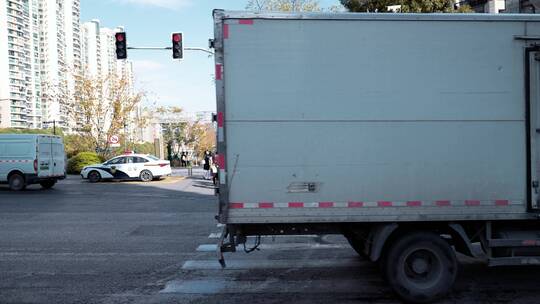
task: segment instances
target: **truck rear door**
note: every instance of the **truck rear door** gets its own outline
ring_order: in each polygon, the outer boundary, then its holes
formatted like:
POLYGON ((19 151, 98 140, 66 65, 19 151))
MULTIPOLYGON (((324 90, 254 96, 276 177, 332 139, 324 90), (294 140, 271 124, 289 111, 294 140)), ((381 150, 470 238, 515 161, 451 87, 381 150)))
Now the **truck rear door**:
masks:
POLYGON ((528 176, 529 184, 530 208, 534 210, 540 209, 540 122, 540 48, 536 46, 526 49, 525 73, 527 90, 526 95, 528 107, 527 112, 527 121, 529 129, 529 140, 528 144, 529 152, 529 168, 528 176))
POLYGON ((52 138, 48 136, 39 136, 37 140, 38 148, 37 158, 38 162, 38 177, 48 177, 52 176, 54 171, 53 166, 53 155, 52 138))

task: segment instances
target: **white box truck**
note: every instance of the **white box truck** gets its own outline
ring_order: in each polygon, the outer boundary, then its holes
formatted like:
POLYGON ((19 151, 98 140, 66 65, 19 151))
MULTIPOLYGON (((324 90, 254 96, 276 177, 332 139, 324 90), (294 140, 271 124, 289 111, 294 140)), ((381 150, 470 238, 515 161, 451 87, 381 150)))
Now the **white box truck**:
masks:
POLYGON ((219 211, 217 219, 226 226, 219 245, 220 253, 233 250, 249 236, 288 234, 344 234, 358 253, 382 265, 383 273, 397 294, 406 301, 425 302, 440 298, 451 289, 457 274, 456 251, 469 256, 478 256, 475 244, 480 244, 490 266, 540 264, 540 216, 539 191, 540 165, 540 15, 432 14, 314 14, 256 13, 214 10, 215 36, 210 45, 215 49, 217 104, 217 147, 220 164, 219 211))
POLYGON ((57 181, 66 177, 65 164, 65 153, 62 138, 58 136, 29 134, 0 134, 0 183, 9 184, 10 189, 17 191, 25 189, 27 185, 39 183, 43 188, 48 189, 54 186, 57 181))

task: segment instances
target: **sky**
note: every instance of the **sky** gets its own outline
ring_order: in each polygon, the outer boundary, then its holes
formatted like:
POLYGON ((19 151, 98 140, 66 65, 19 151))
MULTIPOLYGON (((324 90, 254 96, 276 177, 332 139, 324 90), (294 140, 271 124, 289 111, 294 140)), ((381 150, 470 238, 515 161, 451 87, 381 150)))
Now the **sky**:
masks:
MULTIPOLYGON (((172 32, 183 32, 184 47, 207 47, 209 38, 213 38, 213 29, 212 10, 216 8, 232 10, 244 10, 248 0, 81 0, 81 23, 98 18, 102 27, 113 28, 124 25, 129 46, 156 46, 161 47, 170 46, 172 32)), ((128 50, 128 59, 134 62, 135 85, 137 90, 146 92, 146 98, 144 102, 146 106, 180 106, 187 112, 208 111, 215 111, 215 90, 213 81, 214 65, 214 59, 204 52, 190 51, 185 51, 183 61, 173 61, 171 50, 159 50, 155 51, 141 50, 128 50)), ((321 0, 321 6, 326 7, 337 4, 339 0, 321 0)))

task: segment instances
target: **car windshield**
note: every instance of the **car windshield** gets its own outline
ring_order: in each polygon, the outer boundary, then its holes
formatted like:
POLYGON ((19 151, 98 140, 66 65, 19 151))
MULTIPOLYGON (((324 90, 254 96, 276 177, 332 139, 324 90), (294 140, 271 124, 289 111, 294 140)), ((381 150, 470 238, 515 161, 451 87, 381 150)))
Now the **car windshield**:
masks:
POLYGON ((160 159, 159 158, 153 155, 148 155, 146 156, 152 160, 156 161, 160 159))

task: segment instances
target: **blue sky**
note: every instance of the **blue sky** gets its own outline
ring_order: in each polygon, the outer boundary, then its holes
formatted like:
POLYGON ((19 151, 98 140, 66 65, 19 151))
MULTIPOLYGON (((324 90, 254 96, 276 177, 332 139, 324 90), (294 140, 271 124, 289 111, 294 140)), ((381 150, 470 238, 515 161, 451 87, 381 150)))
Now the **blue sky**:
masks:
MULTIPOLYGON (((172 32, 180 31, 184 33, 184 46, 207 47, 209 38, 213 38, 212 9, 217 8, 236 10, 244 9, 248 0, 81 0, 81 22, 99 18, 102 27, 109 27, 124 26, 127 33, 128 46, 169 46, 172 32)), ((189 112, 215 110, 215 91, 213 82, 214 60, 206 54, 201 52, 186 51, 182 62, 173 61, 171 51, 152 51, 130 50, 127 57, 134 62, 136 88, 147 93, 147 104, 168 105, 180 106, 189 112)), ((321 6, 326 7, 339 3, 338 0, 321 0, 321 6)))

